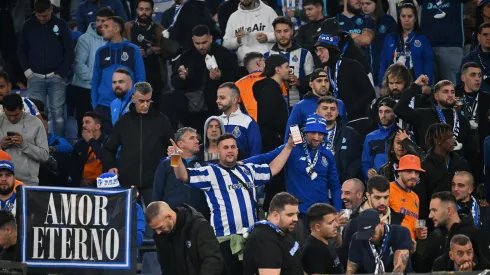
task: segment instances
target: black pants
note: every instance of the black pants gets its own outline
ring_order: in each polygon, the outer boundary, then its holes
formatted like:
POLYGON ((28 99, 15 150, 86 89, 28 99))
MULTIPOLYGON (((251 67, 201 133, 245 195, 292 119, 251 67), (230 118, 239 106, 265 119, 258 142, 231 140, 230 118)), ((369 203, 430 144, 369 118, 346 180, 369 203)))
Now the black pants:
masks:
POLYGON ((70 89, 70 93, 72 93, 73 97, 76 101, 75 105, 74 103, 75 109, 75 115, 77 122, 78 132, 78 136, 81 136, 82 132, 83 121, 83 117, 86 112, 94 110, 93 109, 91 103, 91 90, 89 89, 84 88, 76 86, 71 86, 70 89))
POLYGON ((230 245, 230 241, 227 241, 220 243, 220 248, 223 259, 225 264, 224 269, 225 267, 226 271, 221 274, 236 275, 242 275, 243 273, 243 262, 239 260, 237 255, 233 255, 231 249, 230 245))

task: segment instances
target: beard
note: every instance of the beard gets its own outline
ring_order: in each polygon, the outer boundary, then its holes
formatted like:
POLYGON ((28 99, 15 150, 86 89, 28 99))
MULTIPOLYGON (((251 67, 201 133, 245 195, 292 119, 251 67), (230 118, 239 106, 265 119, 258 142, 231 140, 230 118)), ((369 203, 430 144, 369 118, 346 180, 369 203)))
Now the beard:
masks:
POLYGON ((347 3, 347 10, 351 13, 356 15, 360 15, 362 13, 362 9, 357 9, 349 3, 347 3))
POLYGON ((150 22, 151 20, 151 15, 147 17, 145 15, 144 17, 140 16, 137 17, 138 21, 142 23, 146 23, 145 24, 150 22))
POLYGON ((439 104, 444 107, 450 109, 454 108, 454 107, 456 103, 455 101, 451 103, 449 103, 446 101, 438 101, 438 105, 439 104))
POLYGON ((126 95, 128 91, 124 91, 123 89, 119 88, 118 88, 114 90, 114 93, 116 97, 121 99, 122 98, 126 95))
POLYGON ((4 189, 0 188, 0 194, 3 195, 7 195, 11 193, 14 189, 14 184, 11 184, 13 185, 8 188, 4 189))

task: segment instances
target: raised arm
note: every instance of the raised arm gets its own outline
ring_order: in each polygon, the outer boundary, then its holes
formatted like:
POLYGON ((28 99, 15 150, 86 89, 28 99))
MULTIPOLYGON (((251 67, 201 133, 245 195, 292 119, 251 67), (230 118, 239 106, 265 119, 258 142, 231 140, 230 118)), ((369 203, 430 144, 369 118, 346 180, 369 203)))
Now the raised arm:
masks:
POLYGON ((288 142, 284 147, 281 152, 270 164, 270 168, 272 176, 274 176, 278 174, 282 169, 286 163, 293 148, 294 148, 294 144, 292 140, 292 137, 290 135, 288 142))
MULTIPOLYGON (((180 158, 178 162, 177 167, 173 167, 176 178, 183 182, 187 182, 189 179, 188 171, 187 170, 182 160, 182 158, 180 158)), ((174 139, 170 139, 172 146, 168 148, 168 154, 171 158, 172 151, 176 149, 177 151, 181 152, 181 151, 173 140, 174 139)))
POLYGON ((410 255, 409 250, 396 250, 394 254, 394 266, 393 273, 404 273, 405 269, 406 269, 409 258, 410 255))

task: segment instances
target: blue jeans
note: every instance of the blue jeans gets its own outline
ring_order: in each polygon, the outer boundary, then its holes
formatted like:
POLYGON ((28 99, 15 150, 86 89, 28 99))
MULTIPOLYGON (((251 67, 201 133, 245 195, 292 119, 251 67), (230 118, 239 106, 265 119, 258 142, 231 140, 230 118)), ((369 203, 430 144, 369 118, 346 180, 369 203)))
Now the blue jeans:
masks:
POLYGON ((434 47, 433 49, 434 51, 435 63, 438 73, 439 78, 436 77, 434 84, 441 80, 449 80, 456 85, 457 81, 457 75, 460 70, 461 61, 464 56, 463 48, 457 47, 434 47))
POLYGON ((65 94, 66 83, 64 79, 54 76, 47 78, 36 77, 35 75, 28 79, 28 98, 39 100, 41 101, 48 107, 50 119, 52 120, 54 127, 54 134, 63 137, 65 136, 64 113, 66 92, 65 94), (49 105, 46 105, 47 101, 49 105))

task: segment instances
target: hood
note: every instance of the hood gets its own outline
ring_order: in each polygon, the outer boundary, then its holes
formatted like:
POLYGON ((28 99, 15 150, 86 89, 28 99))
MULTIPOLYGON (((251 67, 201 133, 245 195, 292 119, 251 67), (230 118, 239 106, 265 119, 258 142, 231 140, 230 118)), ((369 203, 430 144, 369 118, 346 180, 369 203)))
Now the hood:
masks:
POLYGON ((178 229, 182 229, 193 224, 192 220, 193 221, 199 219, 205 219, 203 215, 191 206, 186 204, 182 204, 173 209, 177 214, 177 220, 174 231, 173 232, 181 231, 178 229))
POLYGON ((264 9, 265 4, 261 3, 263 2, 259 0, 255 0, 255 2, 256 3, 252 4, 256 6, 253 9, 247 10, 242 9, 241 4, 238 5, 238 11, 246 14, 249 13, 261 12, 259 11, 263 9, 264 9))
POLYGON ((102 36, 97 34, 96 27, 96 23, 94 22, 92 22, 87 29, 86 34, 87 34, 95 38, 96 39, 103 40, 102 36))
POLYGON ((279 49, 278 42, 274 43, 271 49, 271 51, 284 52, 291 52, 300 48, 298 44, 297 45, 295 41, 292 41, 292 43, 291 47, 286 49, 286 51, 282 51, 279 49))
POLYGON ((213 120, 217 120, 220 125, 222 135, 223 134, 225 133, 225 129, 224 124, 221 118, 217 116, 211 116, 205 121, 204 128, 203 149, 204 150, 199 150, 203 152, 204 156, 203 155, 203 160, 207 162, 208 160, 208 153, 207 146, 209 142, 208 143, 207 132, 208 124, 213 120))

